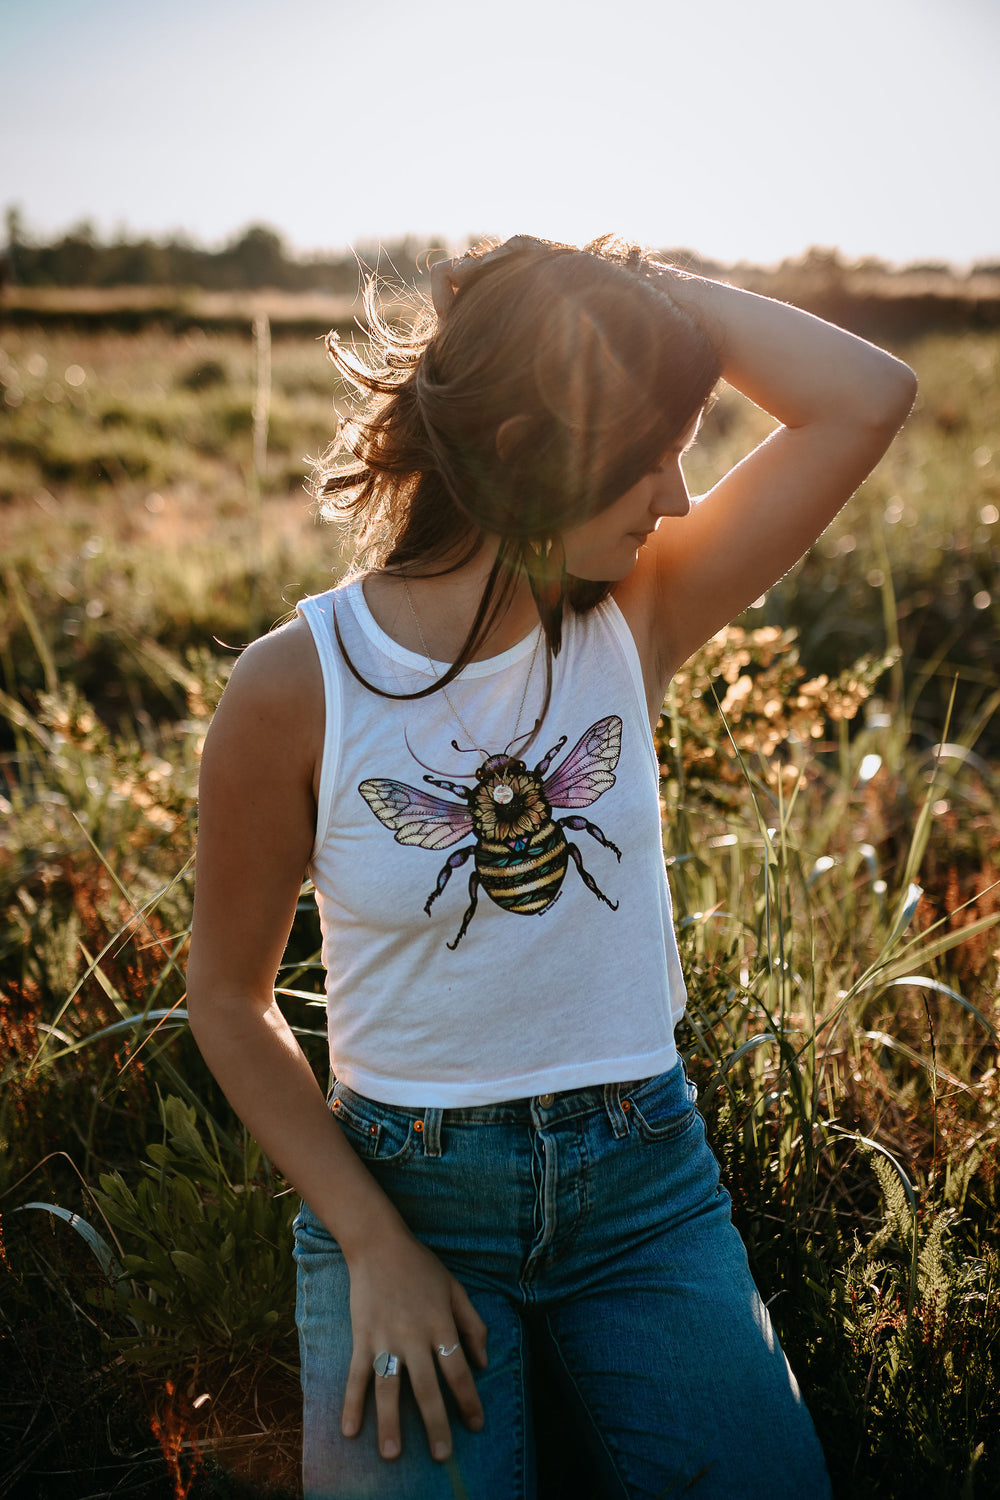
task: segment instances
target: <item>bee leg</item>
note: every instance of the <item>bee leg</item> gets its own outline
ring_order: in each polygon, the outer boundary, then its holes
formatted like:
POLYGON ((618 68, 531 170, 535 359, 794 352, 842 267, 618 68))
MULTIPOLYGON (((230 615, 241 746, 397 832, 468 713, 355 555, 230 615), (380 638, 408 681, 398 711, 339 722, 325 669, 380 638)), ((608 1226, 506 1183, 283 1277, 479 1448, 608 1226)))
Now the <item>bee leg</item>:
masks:
MULTIPOLYGON (((594 879, 585 868, 579 849, 574 843, 567 841, 567 851, 574 861, 585 884, 598 898, 613 910, 618 910, 618 901, 613 901, 602 892, 594 879)), ((566 820, 568 824, 585 821, 577 819, 566 820)))
POLYGON ((451 951, 455 950, 468 928, 477 907, 479 879, 478 871, 474 868, 470 876, 469 885, 470 903, 466 911, 459 931, 454 941, 446 945, 451 951))
POLYGON ((587 831, 598 843, 614 852, 620 864, 621 858, 621 851, 613 842, 608 839, 598 827, 582 817, 576 816, 558 819, 559 825, 577 831, 587 831))
POLYGON ((427 899, 424 910, 429 916, 432 902, 442 893, 450 878, 452 871, 458 868, 474 853, 475 845, 471 845, 467 848, 458 851, 449 858, 439 874, 435 888, 427 899))

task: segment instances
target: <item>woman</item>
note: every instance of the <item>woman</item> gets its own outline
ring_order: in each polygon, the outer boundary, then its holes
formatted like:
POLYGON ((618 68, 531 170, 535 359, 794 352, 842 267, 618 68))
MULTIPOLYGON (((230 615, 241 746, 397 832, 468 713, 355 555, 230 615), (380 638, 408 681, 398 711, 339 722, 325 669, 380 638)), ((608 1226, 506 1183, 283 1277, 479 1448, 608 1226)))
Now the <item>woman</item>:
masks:
POLYGON ((673 671, 800 557, 881 456, 913 402, 913 372, 872 346, 790 307, 669 269, 610 238, 582 250, 521 238, 434 268, 434 316, 407 340, 375 321, 374 367, 330 348, 370 405, 343 429, 319 488, 360 525, 364 570, 248 650, 238 662, 205 745, 188 1007, 198 1043, 235 1109, 304 1199, 296 1230, 307 1496, 518 1497, 537 1493, 531 1391, 553 1394, 572 1450, 584 1453, 596 1496, 828 1494, 816 1436, 753 1283, 672 1037, 685 1000, 662 858, 651 732, 673 671), (323 929, 335 1087, 328 1105, 273 998, 273 985, 306 868, 315 882, 323 929), (719 375, 777 418, 778 429, 692 508, 681 462, 719 375))

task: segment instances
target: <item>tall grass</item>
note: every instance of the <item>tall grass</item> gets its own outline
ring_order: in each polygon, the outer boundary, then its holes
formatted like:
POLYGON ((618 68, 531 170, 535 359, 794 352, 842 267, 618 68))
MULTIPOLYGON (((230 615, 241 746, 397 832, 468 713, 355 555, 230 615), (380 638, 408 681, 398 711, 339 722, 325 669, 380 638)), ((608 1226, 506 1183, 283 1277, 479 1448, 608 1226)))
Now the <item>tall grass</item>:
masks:
POLYGON ((692 1001, 687 1017, 689 1066, 697 1078, 754 1267, 792 1360, 807 1387, 838 1491, 845 1495, 994 1494, 1000 1486, 1000 1459, 990 1439, 1000 1413, 997 1223, 997 840, 987 766, 963 752, 961 731, 942 725, 942 741, 931 758, 907 745, 904 723, 879 708, 848 737, 842 729, 861 712, 884 661, 863 664, 839 684, 787 681, 791 652, 775 629, 747 637, 727 631, 675 685, 661 741, 668 845, 692 1001), (840 732, 818 745, 802 738, 798 706, 808 704, 807 724, 840 732), (714 764, 723 733, 740 780, 720 777, 714 764), (717 687, 713 707, 684 693, 705 677, 717 687), (976 895, 964 904, 955 895, 972 876, 976 895), (943 891, 934 866, 950 861, 943 891), (730 700, 733 723, 714 706, 730 700))

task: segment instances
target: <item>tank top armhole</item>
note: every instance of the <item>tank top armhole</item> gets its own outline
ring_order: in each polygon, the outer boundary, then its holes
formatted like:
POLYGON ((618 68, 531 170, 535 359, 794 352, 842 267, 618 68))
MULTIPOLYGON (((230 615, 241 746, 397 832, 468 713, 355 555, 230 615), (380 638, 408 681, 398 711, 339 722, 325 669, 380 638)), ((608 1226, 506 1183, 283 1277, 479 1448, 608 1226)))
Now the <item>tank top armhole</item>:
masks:
POLYGON ((340 755, 342 720, 342 702, 336 643, 333 626, 333 602, 332 591, 322 595, 308 597, 297 605, 297 612, 308 624, 318 655, 323 679, 325 706, 324 740, 317 806, 316 832, 311 858, 315 860, 328 835, 340 755))
MULTIPOLYGON (((615 600, 611 596, 598 606, 606 621, 618 645, 627 668, 643 721, 648 725, 646 692, 637 645, 626 618, 615 600)), ((653 736, 651 731, 645 738, 649 754, 659 777, 660 769, 653 736)))

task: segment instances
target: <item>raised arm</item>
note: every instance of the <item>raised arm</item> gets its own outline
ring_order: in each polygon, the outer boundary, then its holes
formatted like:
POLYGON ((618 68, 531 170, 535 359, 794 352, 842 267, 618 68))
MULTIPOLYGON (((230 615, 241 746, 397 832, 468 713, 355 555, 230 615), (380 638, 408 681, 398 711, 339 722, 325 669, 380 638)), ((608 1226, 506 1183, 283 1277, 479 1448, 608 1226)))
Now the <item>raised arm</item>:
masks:
POLYGON ((671 675, 700 645, 782 576, 804 553, 880 459, 911 408, 916 388, 915 375, 905 364, 863 340, 791 306, 714 282, 650 268, 647 274, 665 294, 698 319, 719 352, 724 379, 783 424, 720 481, 685 517, 664 517, 634 576, 623 588, 623 604, 637 634, 648 643, 647 660, 664 691, 671 675))
MULTIPOLYGON (((341 1133, 306 1060, 274 997, 274 984, 313 843, 315 824, 314 783, 323 740, 323 686, 308 628, 300 621, 256 643, 237 664, 207 738, 202 759, 194 921, 188 970, 188 1004, 191 1026, 201 1051, 237 1114, 340 1245, 350 1271, 354 1348, 343 1413, 344 1433, 358 1432, 375 1354, 386 1348, 403 1358, 436 1458, 450 1452, 450 1433, 432 1350, 460 1338, 476 1363, 485 1363, 485 1328, 459 1284, 412 1235, 341 1133)), ((386 1458, 399 1452, 398 1379, 377 1382, 379 1443, 386 1458)), ((464 1356, 447 1362, 446 1373, 467 1424, 481 1426, 483 1412, 464 1356)))

